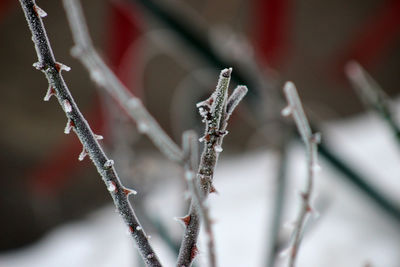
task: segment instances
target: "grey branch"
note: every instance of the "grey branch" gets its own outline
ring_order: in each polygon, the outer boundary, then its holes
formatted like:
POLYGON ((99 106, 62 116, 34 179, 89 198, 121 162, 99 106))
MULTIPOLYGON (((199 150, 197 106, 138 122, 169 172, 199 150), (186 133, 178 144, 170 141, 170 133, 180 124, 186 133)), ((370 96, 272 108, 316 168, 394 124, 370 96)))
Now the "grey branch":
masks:
POLYGON ((68 69, 66 66, 56 62, 41 18, 47 14, 37 6, 34 0, 20 0, 23 10, 33 37, 32 39, 37 53, 38 62, 33 65, 45 74, 49 83, 50 97, 53 93, 62 107, 68 119, 66 130, 67 134, 72 128, 83 145, 83 149, 90 157, 106 185, 119 212, 129 229, 147 266, 161 266, 159 261, 149 242, 147 237, 143 230, 139 230, 141 226, 138 221, 128 200, 128 196, 132 191, 123 186, 113 165, 113 161, 108 159, 98 142, 99 137, 93 133, 88 123, 83 116, 77 106, 61 74, 61 71, 68 69))
MULTIPOLYGON (((216 267, 216 262, 215 245, 213 232, 212 227, 212 221, 209 214, 208 208, 205 202, 205 197, 204 193, 200 189, 200 187, 198 183, 198 179, 196 179, 195 170, 198 164, 198 138, 197 134, 193 131, 186 131, 183 135, 182 139, 184 155, 188 160, 185 162, 189 163, 185 165, 185 178, 186 178, 193 202, 194 202, 199 213, 202 219, 207 237, 207 243, 209 258, 209 267, 216 267)), ((190 219, 189 215, 184 218, 190 219)))
POLYGON ((137 124, 139 132, 147 135, 158 149, 167 157, 175 162, 182 163, 183 153, 180 149, 163 130, 143 105, 140 99, 134 96, 120 81, 104 62, 94 48, 90 39, 79 0, 63 0, 64 5, 74 40, 75 46, 72 50, 72 54, 79 59, 89 72, 92 79, 103 88, 112 96, 116 99, 121 106, 126 110, 128 114, 137 124))
MULTIPOLYGON (((210 193, 216 191, 212 183, 215 169, 220 152, 222 152, 222 146, 223 138, 227 133, 226 129, 228 120, 230 116, 237 104, 247 92, 247 88, 244 86, 237 87, 229 101, 228 96, 228 90, 232 69, 224 69, 221 72, 216 89, 210 98, 197 104, 200 113, 203 118, 203 122, 206 124, 204 136, 200 140, 204 142, 204 148, 201 157, 197 175, 204 198, 210 193), (229 113, 227 113, 227 103, 231 103, 229 113)), ((187 224, 179 253, 177 265, 179 267, 183 266, 188 267, 192 265, 197 249, 196 245, 200 226, 199 221, 199 210, 194 199, 192 199, 189 212, 189 223, 187 224)))
POLYGON ((307 156, 307 179, 305 191, 301 195, 303 200, 300 209, 293 234, 293 238, 290 250, 289 266, 294 267, 302 238, 302 234, 306 219, 308 214, 312 211, 310 201, 313 189, 314 177, 314 172, 317 165, 317 145, 320 141, 320 136, 318 133, 313 135, 301 104, 301 102, 297 92, 295 86, 292 82, 287 82, 284 87, 284 93, 287 99, 288 105, 282 112, 284 116, 292 115, 299 132, 306 146, 307 156))
POLYGON ((346 64, 345 71, 347 76, 364 105, 373 110, 385 120, 388 124, 394 133, 396 137, 398 142, 400 143, 400 129, 399 125, 395 120, 392 111, 390 107, 389 98, 384 91, 379 85, 363 68, 357 61, 351 61, 346 64))

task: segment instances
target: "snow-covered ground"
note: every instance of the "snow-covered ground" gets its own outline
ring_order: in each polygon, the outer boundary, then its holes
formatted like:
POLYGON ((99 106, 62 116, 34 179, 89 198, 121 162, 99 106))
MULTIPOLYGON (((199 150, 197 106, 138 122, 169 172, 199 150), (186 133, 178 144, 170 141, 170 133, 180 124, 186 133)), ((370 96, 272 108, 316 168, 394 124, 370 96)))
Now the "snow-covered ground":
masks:
MULTIPOLYGON (((320 216, 309 224, 299 253, 298 266, 317 267, 360 267, 364 266, 383 267, 400 267, 400 229, 397 223, 353 186, 344 179, 322 159, 320 159, 321 171, 317 173, 315 192, 317 196, 313 203, 317 210, 320 208, 320 216)), ((269 236, 269 225, 272 215, 271 204, 275 191, 275 174, 276 156, 270 152, 254 152, 231 158, 222 156, 217 170, 215 185, 219 193, 211 195, 209 202, 212 216, 215 220, 214 228, 219 266, 264 266, 269 236)), ((97 211, 81 221, 64 225, 53 231, 36 244, 26 248, 0 255, 0 267, 14 267, 29 266, 33 267, 92 266, 140 266, 134 246, 122 221, 110 205, 97 211)), ((323 138, 336 152, 387 196, 400 205, 400 151, 386 125, 374 115, 371 114, 325 125, 323 138)), ((183 229, 171 218, 182 215, 181 207, 175 203, 182 203, 184 195, 176 184, 168 183, 156 190, 149 196, 149 209, 155 210, 171 232, 179 235, 183 229)), ((304 149, 300 144, 293 146, 291 151, 288 176, 290 180, 287 190, 287 206, 283 221, 290 223, 296 217, 300 200, 299 193, 304 183, 305 173, 304 149)), ((174 266, 174 256, 157 236, 153 236, 151 241, 165 266, 174 266)), ((203 240, 201 240, 199 262, 206 262, 207 256, 203 240)), ((282 231, 287 237, 292 229, 282 227, 282 231)), ((280 265, 285 265, 284 257, 279 260, 280 265)))

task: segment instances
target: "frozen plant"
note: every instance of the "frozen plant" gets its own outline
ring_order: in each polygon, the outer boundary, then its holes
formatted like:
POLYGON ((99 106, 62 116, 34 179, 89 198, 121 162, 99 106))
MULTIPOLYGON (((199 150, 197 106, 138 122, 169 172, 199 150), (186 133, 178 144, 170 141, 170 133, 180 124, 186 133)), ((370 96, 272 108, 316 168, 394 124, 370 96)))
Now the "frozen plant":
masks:
POLYGON ((295 223, 295 228, 293 232, 293 235, 289 249, 289 267, 294 267, 295 265, 302 237, 304 226, 309 213, 313 211, 310 202, 312 194, 314 181, 314 174, 316 169, 318 169, 317 156, 317 145, 320 141, 320 133, 315 133, 313 134, 301 104, 295 85, 291 82, 287 82, 284 86, 284 93, 288 103, 288 106, 282 110, 282 115, 287 116, 292 115, 295 123, 302 139, 306 147, 307 165, 307 178, 305 190, 301 193, 302 201, 299 213, 295 223))

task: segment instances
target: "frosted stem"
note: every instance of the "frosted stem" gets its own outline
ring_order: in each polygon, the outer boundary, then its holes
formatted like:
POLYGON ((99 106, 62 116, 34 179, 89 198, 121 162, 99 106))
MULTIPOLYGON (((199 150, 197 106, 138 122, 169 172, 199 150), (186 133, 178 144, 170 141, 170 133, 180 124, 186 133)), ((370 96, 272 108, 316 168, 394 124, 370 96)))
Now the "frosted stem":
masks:
POLYGON ((294 120, 300 134, 306 146, 307 153, 307 178, 305 191, 302 194, 302 201, 300 210, 295 224, 295 228, 293 234, 293 238, 290 249, 289 267, 295 266, 295 264, 301 241, 302 234, 307 215, 312 211, 311 208, 310 201, 313 188, 315 166, 317 166, 317 145, 320 140, 320 134, 313 134, 310 127, 301 104, 301 102, 296 89, 292 82, 287 82, 284 87, 284 92, 294 120))
POLYGON ((146 134, 158 149, 166 156, 173 161, 182 163, 183 153, 179 147, 171 139, 160 126, 143 105, 140 100, 131 93, 120 81, 104 62, 94 48, 90 39, 79 0, 63 0, 64 5, 72 33, 75 44, 72 53, 86 68, 89 72, 92 79, 103 88, 126 110, 128 114, 137 124, 141 133, 146 134))
POLYGON ((35 66, 45 73, 51 87, 55 90, 57 98, 67 117, 74 125, 73 130, 77 135, 94 164, 106 185, 114 184, 116 190, 110 191, 113 201, 124 221, 128 227, 139 249, 141 255, 147 266, 161 266, 161 265, 148 240, 148 238, 143 231, 134 231, 140 225, 127 198, 115 168, 109 163, 110 161, 107 157, 99 144, 88 123, 82 115, 73 98, 61 74, 62 67, 56 61, 51 48, 41 17, 44 15, 44 11, 40 11, 34 0, 20 0, 21 5, 23 10, 33 37, 32 39, 37 53, 38 62, 35 66))
MULTIPOLYGON (((216 260, 215 247, 214 236, 212 228, 212 222, 209 213, 208 208, 205 204, 205 197, 204 193, 200 189, 198 176, 197 178, 194 171, 198 164, 198 138, 197 134, 193 131, 187 131, 183 133, 183 147, 184 154, 187 159, 185 166, 185 176, 191 195, 191 197, 198 211, 204 225, 207 236, 207 244, 209 260, 209 267, 216 267, 216 260)), ((186 226, 190 223, 190 216, 189 220, 186 226)), ((196 220, 195 222, 197 223, 200 221, 196 220)))
MULTIPOLYGON (((197 105, 206 125, 204 136, 201 138, 204 142, 204 148, 201 157, 197 175, 204 198, 211 192, 215 192, 215 188, 212 184, 215 169, 218 157, 222 148, 222 143, 223 139, 226 134, 227 121, 235 106, 234 104, 227 115, 228 90, 232 69, 224 69, 221 72, 217 86, 213 94, 205 101, 201 102, 197 105), (218 149, 214 149, 217 145, 218 149)), ((191 266, 195 256, 196 246, 200 226, 199 221, 199 213, 196 201, 192 199, 189 211, 189 215, 191 219, 185 230, 184 236, 179 253, 177 265, 179 267, 183 266, 187 267, 191 266)), ((247 87, 245 91, 247 92, 247 87)))

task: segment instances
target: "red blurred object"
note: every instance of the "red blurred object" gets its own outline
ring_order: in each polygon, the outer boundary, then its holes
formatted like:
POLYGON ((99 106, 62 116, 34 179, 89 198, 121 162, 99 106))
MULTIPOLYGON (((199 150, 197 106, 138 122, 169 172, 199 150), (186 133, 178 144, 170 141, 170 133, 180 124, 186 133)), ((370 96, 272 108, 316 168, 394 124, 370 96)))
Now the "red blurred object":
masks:
POLYGON ((391 1, 386 1, 382 8, 378 9, 361 27, 358 34, 356 34, 354 39, 350 41, 347 48, 341 50, 342 53, 339 62, 334 63, 335 69, 335 73, 343 77, 343 73, 344 65, 350 60, 356 60, 363 66, 366 68, 370 68, 384 58, 384 56, 390 52, 391 47, 395 42, 400 32, 400 0, 393 0, 391 1))
POLYGON ((290 9, 291 11, 291 5, 290 0, 257 0, 255 6, 255 20, 253 23, 256 30, 255 35, 255 47, 262 60, 272 67, 278 67, 287 59, 289 50, 289 31, 290 23, 289 19, 291 16, 290 9))

